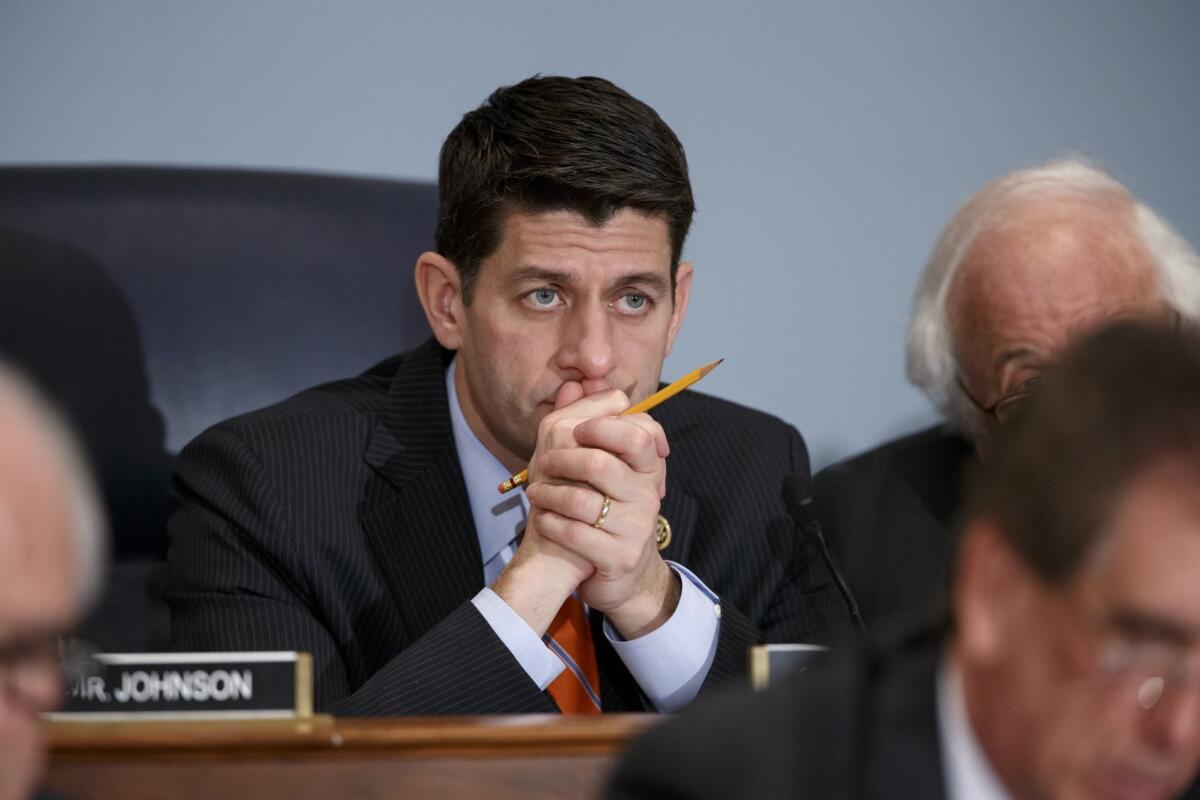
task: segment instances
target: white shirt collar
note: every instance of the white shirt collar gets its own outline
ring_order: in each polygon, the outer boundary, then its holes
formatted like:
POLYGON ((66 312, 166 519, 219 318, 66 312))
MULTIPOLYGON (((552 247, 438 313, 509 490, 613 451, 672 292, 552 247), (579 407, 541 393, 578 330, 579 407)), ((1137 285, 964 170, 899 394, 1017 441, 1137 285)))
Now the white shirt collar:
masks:
POLYGON ((1012 800, 992 768, 969 723, 962 683, 961 671, 948 654, 942 661, 937 677, 937 707, 946 795, 949 800, 1012 800))
POLYGON ((455 385, 456 357, 446 370, 446 384, 453 435, 481 549, 482 561, 485 565, 506 548, 524 527, 529 503, 522 490, 503 495, 499 494, 496 487, 512 475, 474 433, 467 422, 458 399, 455 385))

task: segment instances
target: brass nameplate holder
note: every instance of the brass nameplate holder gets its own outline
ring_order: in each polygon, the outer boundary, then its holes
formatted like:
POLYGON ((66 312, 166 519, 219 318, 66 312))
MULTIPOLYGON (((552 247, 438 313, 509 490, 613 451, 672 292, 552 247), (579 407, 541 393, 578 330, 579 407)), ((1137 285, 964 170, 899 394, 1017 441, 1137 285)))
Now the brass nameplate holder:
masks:
POLYGON ((49 719, 89 721, 238 718, 243 719, 307 719, 313 716, 312 691, 312 657, 307 653, 289 651, 244 652, 97 654, 90 668, 68 688, 63 710, 43 715, 49 719))

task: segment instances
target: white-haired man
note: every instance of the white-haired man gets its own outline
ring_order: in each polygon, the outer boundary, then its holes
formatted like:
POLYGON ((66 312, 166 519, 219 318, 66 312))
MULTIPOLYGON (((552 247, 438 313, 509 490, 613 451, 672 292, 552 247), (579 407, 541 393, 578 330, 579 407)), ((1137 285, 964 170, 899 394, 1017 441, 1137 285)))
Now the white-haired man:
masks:
POLYGON ((104 528, 96 493, 75 443, 33 389, 22 379, 0 367, 0 669, 0 800, 26 798, 40 772, 43 759, 38 715, 57 706, 63 687, 58 642, 98 592, 101 577, 104 528))
POLYGON ((1014 172, 987 184, 954 213, 931 254, 915 294, 908 337, 907 371, 910 381, 925 392, 942 413, 944 424, 887 443, 818 474, 815 491, 826 535, 841 560, 868 624, 898 614, 924 613, 941 595, 952 548, 950 523, 957 509, 963 468, 978 455, 986 456, 988 445, 1067 346, 1103 323, 1122 318, 1165 319, 1172 323, 1200 318, 1200 260, 1187 242, 1108 173, 1074 157, 1014 172))

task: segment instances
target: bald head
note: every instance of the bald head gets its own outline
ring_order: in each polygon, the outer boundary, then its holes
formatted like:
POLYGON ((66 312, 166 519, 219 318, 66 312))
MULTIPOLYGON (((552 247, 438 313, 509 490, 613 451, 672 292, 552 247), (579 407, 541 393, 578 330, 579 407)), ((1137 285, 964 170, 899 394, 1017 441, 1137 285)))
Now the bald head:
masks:
POLYGON ((968 249, 949 287, 945 306, 960 384, 979 408, 990 409, 1014 395, 1056 361, 1072 342, 1112 321, 1124 318, 1152 319, 1169 317, 1169 310, 1160 291, 1152 258, 1135 233, 1133 204, 1050 197, 1029 199, 1011 204, 1003 224, 982 232, 968 249))
POLYGON ((951 426, 981 445, 1028 383, 1082 335, 1118 318, 1195 320, 1200 317, 1200 259, 1187 242, 1112 176, 1080 159, 1066 159, 1011 173, 987 184, 958 209, 945 226, 923 272, 914 300, 908 335, 908 378, 937 404, 951 426))

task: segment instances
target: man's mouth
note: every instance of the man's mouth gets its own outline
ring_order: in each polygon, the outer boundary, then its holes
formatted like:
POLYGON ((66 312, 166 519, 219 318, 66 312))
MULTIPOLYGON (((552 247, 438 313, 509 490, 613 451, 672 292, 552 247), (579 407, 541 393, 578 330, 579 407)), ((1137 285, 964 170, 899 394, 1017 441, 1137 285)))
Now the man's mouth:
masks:
MULTIPOLYGON (((631 403, 637 402, 639 398, 635 397, 634 393, 637 388, 637 382, 634 381, 623 387, 614 387, 607 384, 602 388, 597 388, 590 392, 585 389, 583 396, 587 396, 614 388, 618 388, 629 398, 631 403)), ((563 384, 559 384, 552 392, 542 400, 537 403, 537 407, 547 406, 553 409, 555 405, 558 393, 563 384)))

